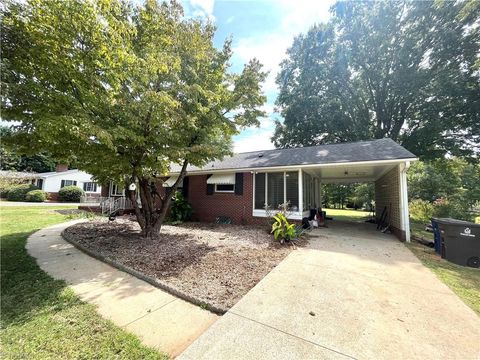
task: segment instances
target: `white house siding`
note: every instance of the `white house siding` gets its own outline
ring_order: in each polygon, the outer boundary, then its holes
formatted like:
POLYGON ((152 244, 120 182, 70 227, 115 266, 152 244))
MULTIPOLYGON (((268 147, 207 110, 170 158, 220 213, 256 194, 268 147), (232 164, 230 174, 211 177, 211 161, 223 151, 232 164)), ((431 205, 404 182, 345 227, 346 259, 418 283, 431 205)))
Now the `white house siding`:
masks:
MULTIPOLYGON (((62 180, 71 180, 77 182, 76 186, 80 187, 82 189, 85 182, 94 182, 91 175, 85 172, 81 171, 73 170, 68 170, 70 171, 60 172, 50 175, 43 177, 43 190, 49 193, 58 193, 61 187, 62 180)), ((97 188, 95 192, 88 192, 88 194, 96 194, 100 195, 101 191, 101 186, 97 182, 97 188)))

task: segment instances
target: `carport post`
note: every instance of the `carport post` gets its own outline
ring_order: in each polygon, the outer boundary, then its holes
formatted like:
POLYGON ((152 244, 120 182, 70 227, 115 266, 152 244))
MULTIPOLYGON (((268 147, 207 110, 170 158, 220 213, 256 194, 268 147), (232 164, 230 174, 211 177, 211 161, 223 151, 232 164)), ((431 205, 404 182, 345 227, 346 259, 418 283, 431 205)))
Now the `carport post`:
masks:
POLYGON ((399 164, 399 177, 400 175, 399 184, 400 184, 399 188, 400 194, 399 193, 400 205, 400 220, 402 229, 405 234, 405 241, 410 243, 410 225, 409 218, 408 199, 407 176, 407 171, 410 166, 410 161, 405 161, 407 162, 399 164))
POLYGON ((302 169, 299 169, 298 184, 299 202, 299 208, 300 214, 303 214, 303 173, 302 169))

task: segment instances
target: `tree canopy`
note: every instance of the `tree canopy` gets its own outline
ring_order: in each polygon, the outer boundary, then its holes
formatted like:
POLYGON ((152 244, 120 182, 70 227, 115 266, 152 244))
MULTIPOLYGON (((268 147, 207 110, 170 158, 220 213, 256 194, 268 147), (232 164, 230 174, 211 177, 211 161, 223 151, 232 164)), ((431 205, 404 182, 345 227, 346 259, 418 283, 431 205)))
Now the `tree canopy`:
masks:
MULTIPOLYGON (((181 6, 177 2, 161 3, 151 0, 140 6, 113 0, 81 1, 31 0, 24 3, 11 3, 6 6, 2 23, 2 81, 5 85, 2 100, 2 112, 5 119, 18 121, 15 141, 31 151, 47 150, 54 156, 92 174, 100 182, 114 181, 126 185, 137 182, 142 207, 134 201, 137 218, 146 236, 154 236, 160 229, 173 193, 184 176, 187 165, 201 166, 210 160, 221 158, 231 152, 231 137, 244 126, 258 125, 258 117, 263 115, 260 106, 266 101, 260 89, 265 75, 258 60, 252 59, 239 74, 229 73, 229 60, 232 54, 230 41, 226 41, 220 51, 213 46, 214 26, 197 19, 185 19, 181 6), (172 190, 162 195, 153 190, 152 184, 170 171, 171 164, 180 164, 183 170, 172 190)), ((135 201, 138 192, 130 190, 129 197, 135 201)))
MULTIPOLYGON (((26 172, 35 172, 39 173, 44 172, 54 171, 56 163, 54 159, 46 153, 40 153, 32 155, 26 155, 18 154, 14 149, 8 148, 2 143, 0 145, 0 170, 8 170, 26 172)), ((0 139, 5 139, 12 135, 12 131, 9 127, 0 125, 0 139)))
POLYGON ((332 18, 328 23, 315 25, 306 33, 296 37, 283 62, 277 80, 280 90, 277 104, 284 118, 283 123, 277 121, 275 133, 272 139, 277 147, 286 147, 390 137, 424 159, 440 158, 446 154, 468 157, 477 156, 480 150, 480 28, 480 2, 472 0, 454 2, 440 1, 360 1, 338 2, 331 8, 332 18))

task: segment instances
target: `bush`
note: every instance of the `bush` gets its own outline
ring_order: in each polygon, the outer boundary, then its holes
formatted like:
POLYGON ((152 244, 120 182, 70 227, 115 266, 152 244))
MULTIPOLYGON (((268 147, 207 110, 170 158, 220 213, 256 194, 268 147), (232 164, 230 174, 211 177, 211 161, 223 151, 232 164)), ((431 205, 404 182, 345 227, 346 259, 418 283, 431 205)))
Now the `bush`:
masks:
POLYGON ((424 200, 417 199, 410 201, 409 206, 410 216, 413 220, 423 222, 429 222, 431 218, 435 215, 435 210, 433 205, 429 202, 424 200))
POLYGON ((47 193, 41 190, 33 190, 31 191, 30 191, 26 194, 25 199, 28 202, 44 202, 47 198, 47 193))
POLYGON ((80 202, 81 197, 84 196, 84 192, 80 187, 76 186, 65 186, 59 190, 58 196, 60 201, 63 202, 80 202))
POLYGON ((25 201, 26 194, 31 191, 34 190, 39 190, 39 188, 31 184, 23 184, 19 185, 16 185, 11 187, 8 191, 7 196, 7 200, 12 201, 25 201))
POLYGON ((295 239, 298 236, 297 231, 295 224, 290 224, 286 217, 283 213, 279 212, 273 217, 275 221, 271 227, 271 231, 274 235, 274 240, 278 240, 282 243, 286 241, 290 241, 295 239))
POLYGON ((6 185, 4 186, 0 186, 0 198, 7 198, 8 194, 8 192, 12 186, 10 185, 6 185))
POLYGON ((170 213, 169 220, 174 223, 180 223, 184 221, 190 220, 193 212, 192 207, 184 197, 181 192, 177 191, 173 199, 172 206, 170 213))

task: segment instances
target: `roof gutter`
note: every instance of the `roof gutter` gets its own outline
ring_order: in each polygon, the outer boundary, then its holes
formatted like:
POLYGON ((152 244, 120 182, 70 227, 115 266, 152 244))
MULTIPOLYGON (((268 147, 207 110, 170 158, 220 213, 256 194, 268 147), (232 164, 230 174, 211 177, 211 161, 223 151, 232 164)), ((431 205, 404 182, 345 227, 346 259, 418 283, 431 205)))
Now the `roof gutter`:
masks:
MULTIPOLYGON (((371 165, 392 165, 406 162, 410 162, 420 160, 417 158, 404 158, 400 159, 390 159, 382 160, 366 161, 348 162, 334 163, 318 164, 290 165, 284 166, 262 167, 237 168, 215 169, 215 168, 195 170, 189 171, 187 169, 187 174, 191 175, 195 175, 208 174, 219 172, 234 172, 263 171, 288 170, 295 170, 309 168, 329 167, 346 166, 371 165)), ((179 174, 181 172, 172 172, 165 176, 167 176, 179 174)))

